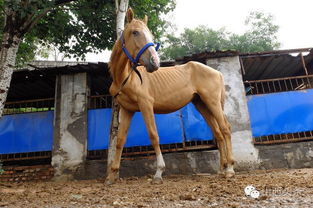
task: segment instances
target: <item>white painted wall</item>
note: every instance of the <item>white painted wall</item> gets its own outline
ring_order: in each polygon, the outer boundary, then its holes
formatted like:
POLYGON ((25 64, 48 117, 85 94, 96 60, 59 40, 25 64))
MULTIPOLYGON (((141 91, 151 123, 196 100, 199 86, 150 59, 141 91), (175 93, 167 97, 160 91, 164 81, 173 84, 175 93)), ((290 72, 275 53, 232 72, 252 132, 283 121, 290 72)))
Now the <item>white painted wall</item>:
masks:
POLYGON ((250 167, 253 168, 257 167, 259 164, 259 159, 258 150, 254 147, 253 142, 248 109, 246 96, 244 87, 242 79, 240 62, 239 60, 239 56, 235 56, 231 57, 213 58, 207 60, 207 65, 216 69, 222 73, 224 77, 226 92, 225 113, 232 127, 232 141, 233 151, 236 162, 236 167, 246 169, 250 167))

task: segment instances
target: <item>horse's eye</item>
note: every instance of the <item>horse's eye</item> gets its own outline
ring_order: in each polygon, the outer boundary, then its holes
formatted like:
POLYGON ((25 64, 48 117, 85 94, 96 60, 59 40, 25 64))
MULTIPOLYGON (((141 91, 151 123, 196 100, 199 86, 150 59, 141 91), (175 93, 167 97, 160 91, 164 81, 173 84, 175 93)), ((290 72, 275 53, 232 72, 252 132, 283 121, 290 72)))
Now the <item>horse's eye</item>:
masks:
POLYGON ((138 31, 134 31, 131 33, 135 36, 138 36, 139 34, 139 32, 138 31))

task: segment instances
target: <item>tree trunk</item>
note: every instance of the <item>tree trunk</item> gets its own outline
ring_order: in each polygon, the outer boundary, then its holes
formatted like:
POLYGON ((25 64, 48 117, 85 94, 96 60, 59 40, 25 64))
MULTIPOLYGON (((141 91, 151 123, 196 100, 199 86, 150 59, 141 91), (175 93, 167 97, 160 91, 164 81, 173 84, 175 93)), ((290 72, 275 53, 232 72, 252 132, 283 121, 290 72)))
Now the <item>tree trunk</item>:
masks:
MULTIPOLYGON (((117 139, 117 135, 119 123, 119 113, 120 107, 116 101, 117 100, 113 99, 112 104, 112 116, 110 130, 110 143, 108 151, 107 164, 107 174, 108 172, 114 157, 116 150, 117 139)), ((119 39, 121 34, 124 29, 124 26, 125 18, 129 0, 121 0, 119 5, 119 0, 115 0, 116 4, 117 18, 116 25, 117 39, 119 39)))
POLYGON ((116 7, 117 14, 116 25, 117 39, 119 38, 124 29, 125 18, 126 14, 128 8, 129 0, 120 0, 120 2, 118 5, 118 0, 116 0, 116 7))
POLYGON ((15 65, 17 50, 18 52, 19 43, 21 42, 21 38, 15 35, 13 35, 7 32, 8 33, 4 33, 1 47, 0 56, 0 118, 2 115, 7 96, 12 76, 13 72, 13 69, 15 65))

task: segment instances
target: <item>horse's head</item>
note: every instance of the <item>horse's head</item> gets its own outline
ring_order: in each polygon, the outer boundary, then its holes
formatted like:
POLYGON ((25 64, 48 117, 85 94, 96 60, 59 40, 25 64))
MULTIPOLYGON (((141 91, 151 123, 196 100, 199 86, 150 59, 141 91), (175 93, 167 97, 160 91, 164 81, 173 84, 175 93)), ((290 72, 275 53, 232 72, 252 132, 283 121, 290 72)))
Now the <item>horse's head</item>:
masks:
MULTIPOLYGON (((127 23, 124 31, 122 35, 122 43, 127 52, 124 53, 129 53, 130 57, 126 54, 130 59, 134 56, 133 60, 138 59, 136 61, 145 66, 146 70, 150 72, 156 71, 160 65, 160 60, 153 43, 153 37, 150 31, 147 26, 147 22, 148 20, 147 16, 142 20, 135 19, 132 9, 128 9, 127 14, 127 23)), ((131 60, 133 63, 135 62, 131 60)))

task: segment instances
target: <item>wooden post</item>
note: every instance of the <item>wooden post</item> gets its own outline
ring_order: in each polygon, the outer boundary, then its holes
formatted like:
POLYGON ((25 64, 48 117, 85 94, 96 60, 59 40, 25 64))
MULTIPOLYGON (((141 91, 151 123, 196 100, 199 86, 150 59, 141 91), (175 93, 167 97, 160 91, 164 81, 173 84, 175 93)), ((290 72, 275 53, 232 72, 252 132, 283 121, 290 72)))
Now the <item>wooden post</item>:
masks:
POLYGON ((300 54, 303 67, 305 71, 305 74, 308 75, 308 70, 307 70, 304 58, 302 52, 300 54))
MULTIPOLYGON (((302 52, 300 54, 302 63, 305 73, 305 75, 308 76, 309 74, 308 75, 308 70, 307 70, 304 58, 302 52)), ((307 77, 306 77, 307 83, 308 86, 310 87, 311 87, 311 83, 309 78, 307 77)), ((306 85, 305 85, 303 86, 306 88, 308 87, 306 85)))
POLYGON ((246 74, 245 70, 242 59, 239 55, 239 59, 241 68, 242 77, 243 76, 246 74))

